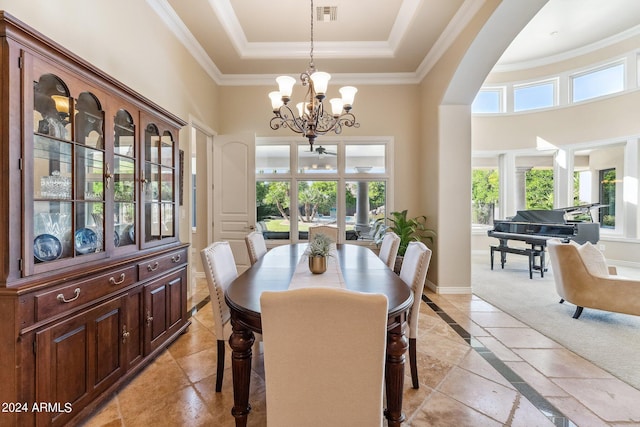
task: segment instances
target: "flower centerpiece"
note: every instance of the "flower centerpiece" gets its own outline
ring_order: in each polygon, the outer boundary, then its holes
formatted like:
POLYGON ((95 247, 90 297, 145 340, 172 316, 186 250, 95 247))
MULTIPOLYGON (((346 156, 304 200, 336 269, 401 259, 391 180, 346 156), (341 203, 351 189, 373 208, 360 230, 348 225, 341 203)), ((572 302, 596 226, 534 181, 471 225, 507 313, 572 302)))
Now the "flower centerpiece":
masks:
POLYGON ((318 233, 310 241, 306 252, 309 259, 309 268, 312 273, 317 274, 325 272, 327 267, 327 257, 330 256, 331 247, 333 240, 328 236, 322 233, 318 233))

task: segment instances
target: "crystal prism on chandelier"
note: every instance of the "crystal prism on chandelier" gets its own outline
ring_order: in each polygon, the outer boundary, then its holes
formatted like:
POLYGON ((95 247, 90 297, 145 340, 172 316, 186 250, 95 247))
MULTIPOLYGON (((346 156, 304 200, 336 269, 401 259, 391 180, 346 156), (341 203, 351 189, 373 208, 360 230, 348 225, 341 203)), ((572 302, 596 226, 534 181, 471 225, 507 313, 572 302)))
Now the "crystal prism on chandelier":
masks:
POLYGON ((303 86, 308 86, 304 101, 296 104, 297 115, 289 105, 296 80, 289 76, 281 76, 276 79, 279 86, 279 91, 274 91, 269 94, 271 101, 274 115, 270 122, 271 129, 289 128, 294 132, 305 136, 309 141, 311 152, 316 137, 331 132, 340 134, 343 126, 359 128, 359 124, 351 111, 357 89, 352 86, 346 86, 339 89, 342 98, 333 98, 329 100, 331 107, 331 112, 325 111, 323 104, 331 75, 325 72, 317 71, 313 59, 313 27, 313 0, 311 0, 311 27, 310 60, 308 69, 299 76, 303 86))

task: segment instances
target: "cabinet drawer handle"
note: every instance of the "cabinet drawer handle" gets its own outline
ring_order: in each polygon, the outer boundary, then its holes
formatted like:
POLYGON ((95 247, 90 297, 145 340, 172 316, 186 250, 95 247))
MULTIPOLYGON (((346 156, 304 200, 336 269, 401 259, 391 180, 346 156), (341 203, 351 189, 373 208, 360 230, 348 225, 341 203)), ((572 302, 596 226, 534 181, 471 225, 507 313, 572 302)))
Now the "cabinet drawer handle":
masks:
POLYGON ((125 273, 121 273, 120 278, 117 282, 114 277, 110 277, 109 279, 109 283, 116 285, 118 285, 122 284, 125 280, 125 273))
POLYGON ((180 261, 181 259, 181 254, 176 255, 178 256, 174 256, 171 258, 172 262, 176 263, 180 261))
POLYGON ((130 332, 127 331, 126 326, 127 325, 123 325, 122 330, 122 342, 125 344, 130 335, 130 332))
POLYGON ((147 326, 151 326, 152 323, 154 318, 151 314, 150 310, 147 311, 146 322, 147 326))
POLYGON ((79 296, 81 291, 80 288, 76 288, 74 291, 74 295, 76 295, 72 298, 67 300, 63 294, 61 293, 57 295, 57 300, 63 303, 69 303, 76 300, 79 296))
POLYGON ((147 267, 148 271, 151 272, 157 270, 158 266, 159 268, 159 264, 160 263, 156 262, 152 265, 149 264, 147 267))

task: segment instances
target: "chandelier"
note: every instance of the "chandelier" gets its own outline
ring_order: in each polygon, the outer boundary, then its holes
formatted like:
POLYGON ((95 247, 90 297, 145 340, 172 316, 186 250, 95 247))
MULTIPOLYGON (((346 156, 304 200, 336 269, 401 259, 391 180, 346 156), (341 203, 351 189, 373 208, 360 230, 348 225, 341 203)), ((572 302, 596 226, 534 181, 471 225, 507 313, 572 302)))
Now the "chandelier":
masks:
POLYGON ((291 76, 281 76, 275 79, 279 86, 279 91, 274 91, 269 94, 271 101, 274 115, 270 122, 271 129, 289 128, 294 132, 305 136, 309 141, 311 152, 316 137, 331 132, 340 134, 343 126, 359 128, 359 124, 351 111, 357 88, 348 85, 339 89, 342 98, 330 98, 331 112, 325 111, 323 103, 331 75, 325 72, 317 71, 315 67, 313 54, 314 50, 313 0, 311 0, 310 53, 310 59, 308 69, 300 75, 301 84, 308 87, 304 100, 296 104, 297 116, 289 105, 294 85, 297 81, 291 76))

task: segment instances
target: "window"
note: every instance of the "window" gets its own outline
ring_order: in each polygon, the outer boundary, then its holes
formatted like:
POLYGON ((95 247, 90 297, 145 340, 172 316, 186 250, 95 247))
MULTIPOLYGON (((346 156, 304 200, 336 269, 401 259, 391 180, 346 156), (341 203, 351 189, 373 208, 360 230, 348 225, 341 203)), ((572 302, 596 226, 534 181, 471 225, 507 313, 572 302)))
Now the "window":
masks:
POLYGON ((492 225, 499 200, 499 174, 497 169, 474 169, 472 172, 472 223, 482 225, 492 225))
POLYGON ((387 139, 366 141, 356 138, 338 141, 324 138, 322 145, 317 142, 311 151, 308 144, 297 139, 286 143, 279 139, 263 138, 257 141, 256 154, 256 202, 258 229, 263 232, 265 239, 307 240, 309 226, 319 224, 330 224, 338 227, 343 240, 372 240, 371 228, 376 219, 385 217, 387 210, 388 190, 391 178, 389 172, 391 141, 387 139))
POLYGON ((472 113, 499 113, 504 112, 503 102, 504 94, 504 89, 501 88, 487 89, 482 88, 478 93, 472 105, 472 113))
POLYGON ((624 84, 625 78, 625 67, 623 62, 576 75, 571 78, 572 102, 578 102, 590 99, 623 91, 625 86, 624 84))
POLYGON ((614 168, 608 169, 600 170, 599 175, 599 189, 600 203, 608 206, 601 207, 599 210, 599 221, 602 228, 615 228, 616 183, 616 169, 614 168))
POLYGON ((526 209, 537 209, 548 210, 553 209, 554 197, 554 181, 553 170, 549 169, 530 169, 526 174, 526 209))
POLYGON ((538 83, 514 87, 514 111, 521 111, 551 107, 555 105, 556 81, 548 81, 546 82, 538 83))

